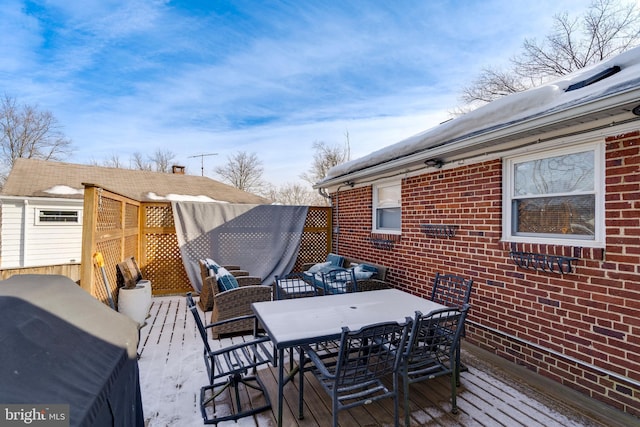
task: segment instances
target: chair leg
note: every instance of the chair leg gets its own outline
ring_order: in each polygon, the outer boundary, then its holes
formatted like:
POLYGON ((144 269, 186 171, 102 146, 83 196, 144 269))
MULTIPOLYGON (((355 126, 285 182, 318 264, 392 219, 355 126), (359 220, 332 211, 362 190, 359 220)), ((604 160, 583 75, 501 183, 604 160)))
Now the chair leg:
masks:
POLYGON ((404 401, 405 423, 405 427, 409 427, 410 423, 410 418, 409 397, 409 383, 408 378, 407 376, 403 376, 403 395, 404 401))
POLYGON ((460 356, 460 342, 458 341, 455 352, 455 383, 456 387, 460 387, 460 367, 461 363, 460 356))
POLYGON ((394 411, 395 427, 399 427, 399 399, 398 380, 398 376, 396 372, 394 372, 393 375, 393 387, 395 392, 394 399, 394 411))
POLYGON ((451 398, 452 408, 451 412, 454 414, 458 413, 456 392, 457 392, 456 378, 458 375, 458 371, 457 366, 451 376, 451 398))
POLYGON ((218 424, 219 422, 232 420, 236 421, 241 418, 253 415, 271 408, 271 402, 265 386, 261 379, 257 375, 247 376, 236 374, 229 377, 226 382, 205 386, 201 388, 201 413, 205 424, 218 424), (222 393, 232 387, 236 401, 236 410, 227 415, 221 416, 216 416, 216 404, 215 399, 222 393), (261 392, 265 400, 266 404, 243 410, 242 402, 239 390, 240 384, 261 392), (210 418, 207 413, 206 408, 209 403, 213 404, 214 416, 210 418), (212 396, 205 399, 206 390, 211 390, 212 396))
POLYGON ((304 417, 304 396, 303 398, 304 392, 304 351, 300 346, 299 350, 299 363, 298 367, 299 369, 298 373, 299 377, 299 413, 298 418, 302 420, 304 417))
POLYGON ((338 405, 339 405, 338 400, 337 392, 334 388, 332 396, 332 426, 334 427, 338 427, 338 410, 339 412, 338 405))

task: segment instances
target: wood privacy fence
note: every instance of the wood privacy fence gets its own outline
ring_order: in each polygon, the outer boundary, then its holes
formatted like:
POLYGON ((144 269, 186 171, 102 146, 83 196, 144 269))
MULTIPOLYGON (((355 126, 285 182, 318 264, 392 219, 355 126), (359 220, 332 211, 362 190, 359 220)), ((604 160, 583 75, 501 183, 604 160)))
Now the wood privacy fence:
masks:
MULTIPOLYGON (((85 184, 81 278, 80 285, 98 299, 108 304, 107 292, 103 278, 103 274, 92 256, 97 252, 102 253, 104 260, 104 270, 112 297, 117 302, 118 280, 116 270, 116 264, 129 257, 134 257, 138 263, 144 278, 151 281, 154 295, 182 294, 192 290, 190 283, 182 262, 170 202, 140 202, 120 195, 92 184, 85 184)), ((303 263, 323 261, 331 248, 332 215, 330 207, 310 207, 307 215, 299 253, 294 269, 300 269, 303 263)))

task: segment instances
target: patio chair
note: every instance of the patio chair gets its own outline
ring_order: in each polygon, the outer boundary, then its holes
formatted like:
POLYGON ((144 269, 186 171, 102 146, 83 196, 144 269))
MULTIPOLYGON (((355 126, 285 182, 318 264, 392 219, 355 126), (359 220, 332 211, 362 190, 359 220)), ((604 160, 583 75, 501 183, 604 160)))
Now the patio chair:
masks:
POLYGON ((323 290, 325 295, 337 294, 355 292, 357 291, 357 282, 354 271, 353 269, 346 269, 340 268, 338 269, 333 269, 326 272, 322 273, 323 290))
MULTIPOLYGON (((307 277, 304 272, 292 272, 284 275, 275 277, 273 294, 275 300, 293 299, 297 298, 314 297, 319 295, 318 290, 316 286, 305 281, 307 277)), ((293 357, 293 349, 289 349, 289 368, 292 372, 294 368, 293 357)))
MULTIPOLYGON (((208 340, 206 330, 212 328, 215 324, 204 325, 192 296, 189 292, 187 297, 187 306, 191 310, 204 345, 203 356, 207 371, 209 384, 201 388, 200 397, 200 409, 205 424, 216 424, 223 421, 234 420, 252 415, 271 408, 271 402, 263 382, 256 372, 256 368, 261 365, 273 362, 271 349, 265 344, 270 341, 267 336, 258 336, 255 330, 253 339, 216 350, 212 350, 208 340), (251 401, 247 401, 249 389, 259 391, 264 397, 265 404, 261 405, 256 404, 256 397, 252 396, 251 401), (217 405, 220 396, 225 392, 229 393, 231 404, 217 405), (207 411, 210 406, 211 410, 207 411)), ((218 325, 231 323, 239 319, 230 319, 218 323, 218 325)), ((246 316, 240 320, 256 321, 254 316, 246 316)))
MULTIPOLYGON (((301 371, 311 371, 332 399, 332 426, 338 426, 338 411, 366 404, 385 398, 394 398, 395 423, 398 427, 399 407, 398 380, 398 370, 412 320, 407 317, 404 323, 390 322, 380 323, 366 326, 357 331, 351 331, 345 326, 342 330, 338 352, 335 357, 330 359, 315 350, 313 344, 301 346, 300 361, 301 371), (392 389, 388 388, 381 379, 392 374, 392 389), (303 368, 309 360, 313 364, 311 368, 303 368)), ((299 376, 299 418, 303 418, 303 408, 304 374, 299 376)))
POLYGON ((275 277, 274 288, 274 299, 276 300, 309 297, 318 296, 318 288, 312 284, 310 284, 304 280, 308 277, 302 272, 294 272, 284 275, 275 277))
MULTIPOLYGON (((473 278, 466 279, 460 276, 449 274, 444 274, 436 273, 434 280, 431 296, 431 300, 449 307, 460 309, 466 304, 469 304, 473 283, 473 278)), ((457 365, 461 371, 466 371, 467 367, 462 365, 460 358, 460 341, 458 341, 456 359, 457 365)), ((466 337, 466 332, 464 327, 461 333, 461 337, 466 337)))
POLYGON ((216 339, 222 334, 228 334, 251 331, 254 323, 250 320, 246 320, 229 323, 220 323, 221 321, 254 314, 250 305, 255 302, 268 301, 272 300, 272 287, 270 286, 261 284, 261 279, 242 277, 236 277, 239 287, 223 291, 220 289, 217 278, 213 276, 210 276, 205 279, 205 285, 210 289, 213 296, 213 308, 211 314, 211 323, 218 323, 217 325, 211 328, 212 337, 216 339))
POLYGON ((457 347, 469 307, 468 303, 460 309, 448 308, 434 311, 426 315, 416 312, 411 331, 399 371, 403 384, 404 397, 405 425, 409 426, 410 420, 409 397, 409 384, 446 375, 450 376, 452 413, 458 413, 456 397, 456 391, 459 380, 459 371, 456 361, 457 347))
POLYGON ((473 281, 472 279, 466 279, 460 276, 449 274, 444 274, 436 273, 434 280, 431 296, 432 301, 451 307, 461 309, 464 305, 469 303, 472 289, 473 281))
MULTIPOLYGON (((213 308, 214 300, 213 295, 213 291, 209 286, 205 286, 205 279, 212 275, 206 261, 204 260, 199 260, 200 274, 201 272, 202 287, 199 299, 198 304, 203 311, 211 311, 213 308)), ((261 284, 261 278, 253 276, 249 276, 248 272, 239 268, 241 267, 234 265, 227 265, 222 266, 231 273, 238 281, 241 286, 261 284)))

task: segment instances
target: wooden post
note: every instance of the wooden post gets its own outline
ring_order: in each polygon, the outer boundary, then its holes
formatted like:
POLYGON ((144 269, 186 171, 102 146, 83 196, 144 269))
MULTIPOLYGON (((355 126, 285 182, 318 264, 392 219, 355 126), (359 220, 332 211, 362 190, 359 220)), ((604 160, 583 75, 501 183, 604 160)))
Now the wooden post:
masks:
POLYGON ((93 255, 95 251, 95 232, 97 220, 97 211, 99 194, 99 188, 91 184, 82 184, 85 186, 84 195, 83 227, 82 232, 81 276, 80 283, 81 287, 94 296, 94 270, 95 266, 93 260, 93 255))

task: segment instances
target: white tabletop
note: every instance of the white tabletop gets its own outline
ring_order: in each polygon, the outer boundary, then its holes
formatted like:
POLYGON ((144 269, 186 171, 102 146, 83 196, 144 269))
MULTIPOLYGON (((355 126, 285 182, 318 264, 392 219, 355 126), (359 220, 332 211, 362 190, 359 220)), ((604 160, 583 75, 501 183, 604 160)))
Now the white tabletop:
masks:
POLYGON ((380 290, 274 301, 252 303, 252 308, 265 328, 275 346, 280 349, 308 342, 339 336, 344 325, 355 331, 368 324, 390 321, 402 322, 407 317, 413 318, 416 310, 426 314, 445 306, 396 289, 380 290))

